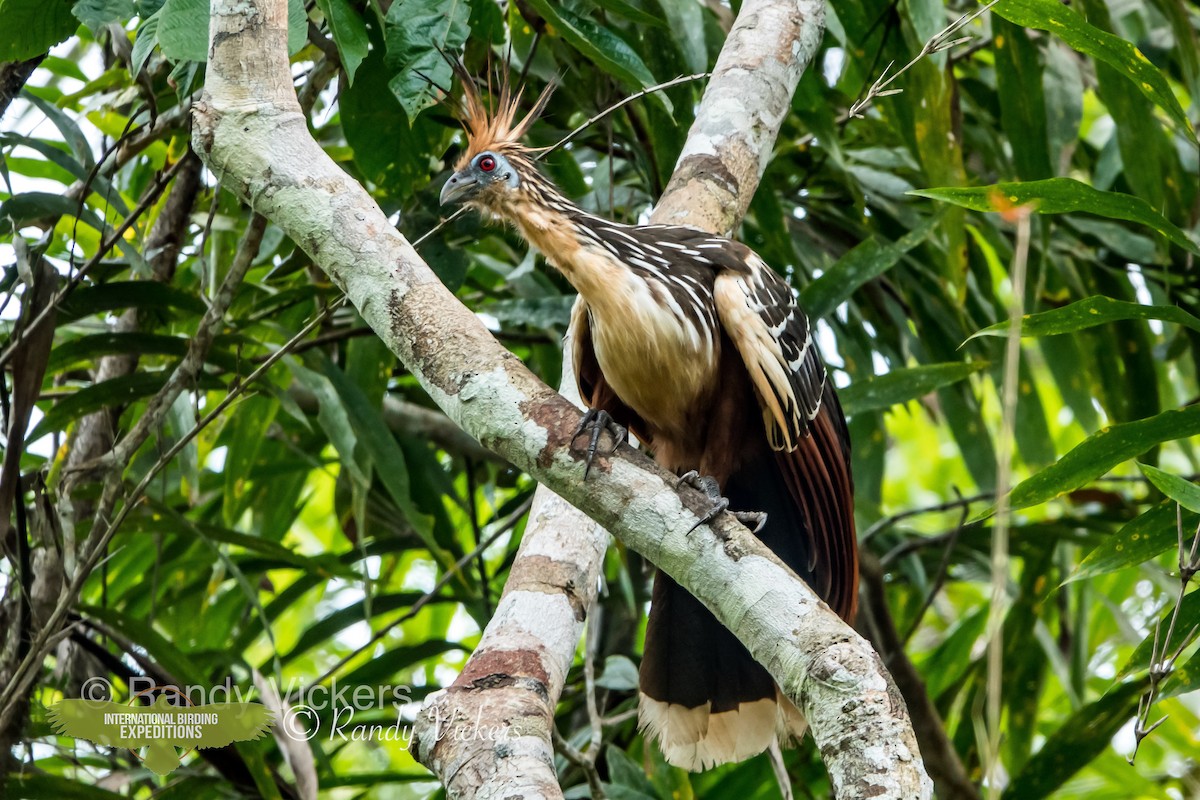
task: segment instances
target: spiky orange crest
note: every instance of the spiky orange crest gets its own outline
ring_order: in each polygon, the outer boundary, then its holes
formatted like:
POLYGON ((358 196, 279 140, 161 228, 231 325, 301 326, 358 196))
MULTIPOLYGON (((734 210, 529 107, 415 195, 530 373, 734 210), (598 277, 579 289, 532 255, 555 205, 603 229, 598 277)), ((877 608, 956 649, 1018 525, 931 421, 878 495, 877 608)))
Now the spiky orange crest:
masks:
POLYGON ((517 121, 520 110, 520 90, 513 92, 506 75, 502 78, 495 109, 485 104, 474 81, 460 63, 455 63, 454 70, 462 84, 464 93, 462 115, 462 121, 467 134, 467 148, 455 167, 459 170, 465 168, 475 156, 484 151, 498 151, 504 153, 531 153, 541 149, 526 146, 520 142, 543 110, 554 88, 553 84, 547 85, 528 112, 517 121))

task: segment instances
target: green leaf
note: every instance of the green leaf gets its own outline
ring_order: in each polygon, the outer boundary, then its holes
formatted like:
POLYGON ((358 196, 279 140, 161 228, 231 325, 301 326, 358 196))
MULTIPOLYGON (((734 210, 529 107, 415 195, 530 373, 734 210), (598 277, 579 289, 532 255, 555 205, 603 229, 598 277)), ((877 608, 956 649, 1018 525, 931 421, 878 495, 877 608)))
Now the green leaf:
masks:
POLYGON ((948 187, 914 190, 910 194, 944 201, 976 211, 987 212, 997 211, 995 199, 1016 205, 1035 204, 1035 210, 1042 214, 1053 214, 1079 212, 1135 222, 1148 226, 1182 248, 1200 256, 1200 248, 1175 225, 1158 213, 1140 198, 1120 193, 1100 191, 1073 179, 1065 178, 1055 178, 1046 180, 1021 183, 1001 183, 984 187, 948 187))
MULTIPOLYGON (((561 5, 544 0, 530 0, 530 4, 552 25, 554 31, 604 71, 626 84, 627 88, 638 90, 658 83, 637 53, 620 37, 589 18, 577 15, 561 5)), ((673 112, 670 100, 660 91, 650 96, 655 102, 659 102, 669 113, 673 112)))
POLYGON ((160 17, 157 11, 151 16, 143 20, 136 30, 136 37, 132 49, 132 70, 135 75, 140 74, 158 42, 158 30, 160 17))
POLYGON ((909 250, 926 240, 942 220, 944 214, 939 211, 895 242, 882 242, 874 236, 863 241, 840 258, 830 269, 807 285, 800 293, 800 300, 803 308, 814 319, 824 317, 833 311, 861 286, 891 269, 909 250))
MULTIPOLYGON (((1093 577, 1140 565, 1177 546, 1177 505, 1173 502, 1168 502, 1148 510, 1131 521, 1088 553, 1064 583, 1093 577)), ((1185 530, 1194 530, 1200 515, 1184 512, 1182 516, 1185 530)))
MULTIPOLYGON (((209 0, 167 0, 158 13, 158 39, 163 55, 174 61, 206 62, 208 53, 209 20, 210 16, 209 0)), ((307 42, 307 18, 303 0, 288 0, 288 55, 299 51, 307 42)))
POLYGON ((43 112, 62 135, 64 140, 71 149, 79 163, 89 171, 95 167, 95 160, 90 143, 77 122, 56 105, 26 91, 23 96, 43 112))
POLYGON ((931 365, 925 365, 895 370, 882 375, 852 382, 849 386, 839 390, 839 398, 846 412, 850 416, 872 411, 884 410, 922 397, 938 389, 965 379, 975 372, 988 366, 988 362, 977 361, 965 363, 955 362, 931 365))
POLYGON ((340 368, 327 358, 319 358, 310 351, 310 358, 334 387, 360 443, 371 456, 376 472, 394 502, 435 557, 443 553, 433 537, 430 519, 415 506, 410 491, 408 469, 403 453, 383 419, 379 408, 372 406, 361 389, 347 378, 340 368))
POLYGON ((93 211, 78 201, 61 195, 45 192, 32 191, 16 194, 0 203, 0 236, 8 235, 30 223, 42 219, 56 217, 76 217, 100 233, 107 228, 93 211))
POLYGON ((1002 125, 1010 141, 1020 143, 1012 148, 1012 157, 1017 176, 1024 180, 1037 180, 1053 177, 1047 134, 1047 117, 1042 70, 1036 45, 1030 41, 1029 35, 1023 28, 996 18, 993 22, 993 38, 996 63, 996 77, 1002 125))
POLYGON ((1060 725, 1008 786, 1002 796, 1006 800, 1032 800, 1048 796, 1108 747, 1113 736, 1134 714, 1143 687, 1140 682, 1122 684, 1104 696, 1076 711, 1060 725))
POLYGON ((1056 0, 1003 0, 993 7, 993 12, 1019 25, 1052 32, 1073 48, 1113 67, 1134 83, 1143 94, 1167 113, 1182 132, 1196 142, 1196 136, 1184 112, 1165 78, 1133 44, 1090 25, 1080 14, 1056 0))
POLYGON ((0 27, 0 62, 21 61, 44 54, 53 46, 66 39, 77 30, 79 23, 73 14, 70 0, 0 0, 0 19, 3 23, 0 27))
POLYGON ((132 0, 77 0, 72 10, 74 16, 96 33, 109 23, 126 21, 134 16, 134 8, 132 0))
POLYGON ((173 308, 199 315, 203 314, 206 308, 202 300, 194 294, 152 281, 114 281, 103 284, 80 288, 71 293, 62 303, 59 310, 59 321, 72 321, 89 315, 129 308, 144 308, 155 312, 167 308, 173 308))
MULTIPOLYGON (((1200 333, 1200 319, 1175 306, 1153 306, 1117 300, 1105 296, 1095 295, 1060 308, 1024 316, 1021 327, 1021 337, 1039 337, 1066 334, 1117 321, 1130 320, 1159 320, 1179 324, 1200 333)), ((1009 320, 980 329, 967 340, 985 336, 1004 336, 1009 328, 1009 320)))
POLYGON ((102 356, 111 354, 166 355, 181 358, 187 353, 188 341, 184 338, 162 334, 130 333, 118 333, 107 332, 80 337, 58 345, 53 349, 47 364, 47 373, 52 374, 83 363, 91 362, 102 356))
MULTIPOLYGON (((1009 497, 1010 509, 1017 510, 1045 502, 1080 488, 1124 461, 1131 459, 1164 442, 1200 435, 1200 404, 1179 409, 1170 410, 1148 418, 1104 428, 1074 448, 1055 463, 1022 482, 1013 489, 1009 497)), ((983 519, 995 513, 994 506, 974 519, 983 519)))
POLYGON ((369 52, 369 37, 364 20, 357 10, 353 8, 347 0, 317 0, 317 4, 327 21, 345 71, 348 84, 353 85, 354 75, 369 52))
POLYGON ((185 61, 206 62, 208 52, 208 30, 210 13, 208 0, 167 0, 157 15, 158 21, 157 39, 164 56, 175 61, 185 61))
MULTIPOLYGON (((31 442, 51 432, 64 430, 71 422, 96 411, 106 408, 120 408, 140 399, 153 395, 161 388, 169 375, 169 370, 151 373, 136 373, 112 379, 83 388, 60 400, 50 407, 26 439, 31 442)), ((213 377, 201 377, 198 383, 202 389, 223 389, 224 385, 213 377)))
POLYGON ((1179 476, 1139 462, 1137 466, 1151 483, 1170 499, 1192 512, 1200 513, 1200 487, 1193 483, 1179 476))
POLYGON ((452 70, 443 53, 455 52, 463 46, 469 33, 470 6, 466 0, 401 0, 390 7, 385 20, 386 64, 395 73, 387 84, 404 110, 411 125, 416 121, 421 111, 437 102, 439 89, 449 89, 452 82, 452 70))

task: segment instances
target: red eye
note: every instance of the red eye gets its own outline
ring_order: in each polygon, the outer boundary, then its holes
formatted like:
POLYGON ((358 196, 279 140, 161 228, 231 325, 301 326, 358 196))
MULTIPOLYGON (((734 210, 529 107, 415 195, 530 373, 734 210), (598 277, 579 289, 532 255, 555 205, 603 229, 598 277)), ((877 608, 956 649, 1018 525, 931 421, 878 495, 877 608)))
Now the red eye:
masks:
POLYGON ((485 156, 478 161, 478 168, 485 172, 490 172, 494 170, 496 166, 496 160, 490 156, 485 156))

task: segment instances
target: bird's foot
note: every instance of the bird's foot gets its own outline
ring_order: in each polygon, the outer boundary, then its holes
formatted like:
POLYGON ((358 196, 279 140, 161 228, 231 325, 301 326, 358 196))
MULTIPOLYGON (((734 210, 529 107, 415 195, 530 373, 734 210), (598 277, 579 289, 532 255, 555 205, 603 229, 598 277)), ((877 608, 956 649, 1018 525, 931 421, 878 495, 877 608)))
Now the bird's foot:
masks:
POLYGON ((613 440, 613 445, 606 453, 614 453, 619 444, 627 440, 628 430, 614 421, 609 413, 603 410, 593 408, 589 408, 584 414, 571 439, 572 447, 577 437, 586 432, 590 433, 586 454, 584 480, 588 477, 594 459, 599 449, 599 444, 602 433, 607 430, 613 440))
POLYGON ((765 512, 741 511, 729 511, 729 501, 721 494, 719 484, 712 476, 702 476, 694 469, 681 476, 677 484, 676 489, 685 484, 704 492, 713 504, 701 519, 690 529, 689 533, 697 528, 710 522, 723 512, 727 511, 756 535, 765 524, 767 517, 765 512))

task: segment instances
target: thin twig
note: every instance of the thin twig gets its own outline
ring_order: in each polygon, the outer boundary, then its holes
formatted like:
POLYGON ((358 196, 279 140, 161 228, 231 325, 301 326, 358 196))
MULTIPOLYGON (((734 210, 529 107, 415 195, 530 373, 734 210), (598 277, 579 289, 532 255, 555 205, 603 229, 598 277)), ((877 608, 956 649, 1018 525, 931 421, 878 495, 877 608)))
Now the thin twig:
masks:
POLYGON ((1009 490, 1011 486, 1021 341, 1021 326, 1024 314, 1025 288, 1031 232, 1030 216, 1034 210, 1027 206, 1009 210, 1017 222, 1017 234, 1010 276, 1012 298, 1009 309, 1010 330, 1006 343, 1001 401, 1002 416, 996 451, 997 466, 996 491, 998 498, 995 520, 992 530, 991 567, 992 571, 991 594, 987 625, 988 634, 986 726, 987 740, 983 755, 988 798, 998 798, 1002 787, 997 775, 1000 764, 1000 749, 1002 701, 1003 630, 1009 571, 1009 534, 1011 523, 1009 490))
POLYGON ((902 511, 881 519, 871 525, 860 538, 860 543, 865 544, 880 532, 889 528, 897 522, 912 517, 932 513, 942 512, 969 506, 977 502, 991 501, 995 498, 995 492, 984 492, 970 496, 963 497, 933 505, 902 511))
POLYGON ((971 14, 960 17, 926 42, 919 53, 903 67, 889 75, 894 62, 888 64, 879 77, 872 85, 865 96, 853 104, 846 114, 848 118, 864 118, 863 112, 871 105, 875 98, 898 94, 905 90, 899 88, 893 89, 888 88, 894 81, 928 55, 944 51, 969 41, 971 37, 949 38, 954 34, 993 7, 1000 0, 992 0, 989 3, 971 14))
POLYGON ((1177 503, 1177 522, 1179 585, 1178 593, 1165 637, 1160 637, 1161 619, 1155 621, 1155 631, 1148 672, 1149 686, 1140 699, 1134 727, 1135 745, 1127 760, 1133 766, 1142 741, 1167 719, 1166 714, 1153 724, 1149 723, 1149 715, 1157 699, 1163 683, 1171 675, 1180 656, 1195 642, 1200 631, 1200 626, 1194 626, 1173 651, 1169 651, 1188 586, 1192 579, 1200 570, 1200 524, 1193 537, 1190 548, 1185 543, 1183 532, 1182 507, 1177 503))

